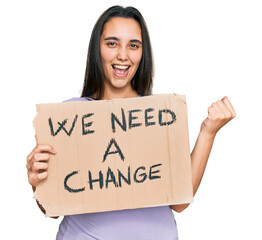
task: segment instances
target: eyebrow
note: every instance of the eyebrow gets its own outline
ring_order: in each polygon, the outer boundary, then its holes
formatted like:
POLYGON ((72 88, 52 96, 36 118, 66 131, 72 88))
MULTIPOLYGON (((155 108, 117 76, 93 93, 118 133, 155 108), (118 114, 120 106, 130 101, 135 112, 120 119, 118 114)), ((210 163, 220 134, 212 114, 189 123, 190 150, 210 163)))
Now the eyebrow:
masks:
MULTIPOLYGON (((120 41, 120 39, 116 37, 106 37, 108 38, 104 38, 104 40, 111 40, 120 41)), ((139 43, 142 45, 142 42, 140 40, 136 39, 132 39, 131 41, 130 39, 130 42, 134 42, 139 43)))

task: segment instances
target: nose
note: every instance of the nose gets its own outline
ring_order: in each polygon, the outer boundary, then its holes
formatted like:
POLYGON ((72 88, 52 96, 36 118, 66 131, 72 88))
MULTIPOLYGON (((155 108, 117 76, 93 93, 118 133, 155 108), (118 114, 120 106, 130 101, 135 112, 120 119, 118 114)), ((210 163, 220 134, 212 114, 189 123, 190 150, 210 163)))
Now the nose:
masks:
POLYGON ((118 49, 118 52, 117 59, 121 61, 127 61, 128 59, 128 54, 127 49, 126 49, 123 47, 122 47, 118 49))

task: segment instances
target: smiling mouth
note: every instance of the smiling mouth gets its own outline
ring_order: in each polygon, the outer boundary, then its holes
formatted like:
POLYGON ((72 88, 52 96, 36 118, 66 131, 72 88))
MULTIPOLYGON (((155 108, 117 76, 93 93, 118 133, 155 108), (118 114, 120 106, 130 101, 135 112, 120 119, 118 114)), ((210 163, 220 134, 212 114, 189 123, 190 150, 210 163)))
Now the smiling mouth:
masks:
POLYGON ((112 65, 112 66, 114 73, 114 75, 117 77, 126 77, 128 73, 129 68, 130 70, 130 65, 119 65, 116 64, 112 65))

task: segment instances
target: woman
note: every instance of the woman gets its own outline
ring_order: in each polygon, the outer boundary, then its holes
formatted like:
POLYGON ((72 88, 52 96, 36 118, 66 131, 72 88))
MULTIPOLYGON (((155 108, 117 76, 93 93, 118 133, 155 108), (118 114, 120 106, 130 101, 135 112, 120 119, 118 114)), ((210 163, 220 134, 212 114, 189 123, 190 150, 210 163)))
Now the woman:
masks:
MULTIPOLYGON (((141 14, 136 9, 131 7, 123 8, 119 6, 115 6, 110 8, 101 15, 93 29, 89 45, 85 78, 82 94, 81 98, 70 99, 80 101, 120 98, 127 98, 150 95, 152 87, 153 63, 149 36, 146 25, 141 14)), ((107 212, 65 216, 61 224, 56 238, 60 240, 75 239, 102 239, 111 240, 136 239, 165 240, 178 239, 175 219, 172 213, 172 209, 178 212, 183 211, 189 204, 175 205, 107 212)), ((208 109, 208 116, 202 123, 200 132, 196 143, 191 155, 192 163, 192 170, 193 192, 195 194, 200 184, 213 143, 216 134, 220 128, 233 118, 235 117, 235 112, 228 98, 224 97, 223 99, 212 104, 208 109)), ((52 146, 44 145, 37 145, 34 149, 28 156, 27 166, 29 183, 35 188, 39 183, 47 177, 47 172, 49 155, 56 153, 52 146)), ((39 203, 39 207, 44 211, 39 203)))

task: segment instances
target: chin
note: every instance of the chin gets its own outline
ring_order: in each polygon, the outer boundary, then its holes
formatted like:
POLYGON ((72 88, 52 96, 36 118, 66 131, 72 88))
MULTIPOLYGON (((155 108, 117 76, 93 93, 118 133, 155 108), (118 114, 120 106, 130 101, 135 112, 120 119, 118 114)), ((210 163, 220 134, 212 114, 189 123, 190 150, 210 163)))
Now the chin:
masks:
POLYGON ((132 86, 131 85, 130 81, 123 79, 115 79, 112 81, 110 81, 112 86, 117 89, 121 89, 127 87, 128 85, 132 86))

